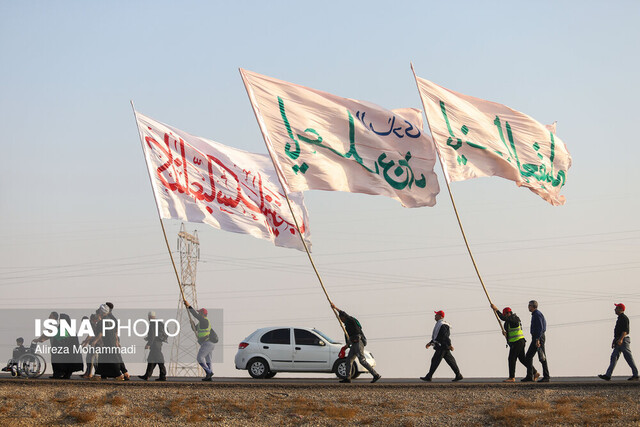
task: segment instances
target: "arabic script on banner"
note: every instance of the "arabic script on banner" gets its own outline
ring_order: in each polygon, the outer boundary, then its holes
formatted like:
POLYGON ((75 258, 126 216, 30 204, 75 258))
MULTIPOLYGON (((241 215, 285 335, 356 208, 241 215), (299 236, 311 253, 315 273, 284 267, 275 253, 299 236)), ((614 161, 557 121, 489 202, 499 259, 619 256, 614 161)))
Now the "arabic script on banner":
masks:
MULTIPOLYGON (((284 219, 278 213, 283 207, 284 195, 270 186, 266 185, 260 172, 244 169, 231 162, 226 163, 216 156, 202 153, 179 137, 175 136, 171 133, 164 133, 162 140, 158 142, 153 136, 145 136, 144 140, 159 166, 155 171, 165 193, 176 193, 190 197, 197 203, 203 204, 208 213, 219 211, 229 215, 241 215, 257 222, 265 221, 271 233, 276 237, 283 233, 296 234, 295 224, 284 219)), ((301 232, 305 233, 304 224, 300 224, 301 232)))
MULTIPOLYGON (((539 164, 521 163, 516 146, 522 146, 521 142, 515 141, 511 126, 507 120, 503 122, 497 114, 493 121, 496 131, 496 135, 504 147, 504 151, 492 149, 477 142, 473 142, 467 139, 471 130, 466 125, 462 125, 460 130, 463 138, 456 136, 448 118, 447 107, 444 101, 440 100, 440 110, 447 127, 449 135, 446 144, 457 152, 465 145, 478 150, 490 150, 510 163, 515 163, 525 182, 530 183, 532 179, 537 181, 544 190, 546 184, 561 188, 566 184, 566 170, 558 170, 554 172, 555 144, 554 134, 549 130, 549 141, 534 141, 531 146, 540 162, 539 164), (550 145, 550 153, 547 159, 543 154, 541 147, 550 145)), ((469 161, 464 154, 458 153, 457 158, 458 165, 464 166, 469 161)))
POLYGON ((292 166, 293 172, 304 174, 311 168, 301 157, 301 144, 307 144, 311 147, 310 152, 314 155, 318 149, 326 150, 340 157, 352 160, 368 172, 377 175, 381 174, 387 183, 396 190, 412 189, 413 185, 419 188, 426 188, 426 179, 423 173, 417 179, 409 163, 413 155, 408 150, 399 160, 388 159, 389 153, 382 152, 375 161, 365 162, 358 152, 356 141, 355 120, 361 122, 367 132, 372 132, 378 136, 395 138, 399 139, 406 138, 415 139, 421 137, 421 132, 408 121, 394 115, 388 118, 386 124, 380 125, 366 120, 366 111, 356 111, 355 116, 345 108, 345 118, 348 122, 348 132, 349 150, 343 153, 326 144, 319 132, 313 128, 305 128, 304 134, 294 133, 289 119, 286 112, 285 102, 281 97, 277 97, 282 122, 288 134, 290 141, 284 145, 284 153, 290 160, 299 162, 292 166))

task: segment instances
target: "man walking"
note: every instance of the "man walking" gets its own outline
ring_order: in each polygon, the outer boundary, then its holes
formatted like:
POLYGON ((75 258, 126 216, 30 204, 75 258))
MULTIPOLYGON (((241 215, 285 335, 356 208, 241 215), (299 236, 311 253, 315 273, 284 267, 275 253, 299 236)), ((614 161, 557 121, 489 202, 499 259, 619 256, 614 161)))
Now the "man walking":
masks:
POLYGON ((167 341, 168 337, 166 333, 164 322, 156 320, 156 314, 153 310, 148 313, 149 327, 149 333, 145 339, 147 343, 144 349, 149 349, 149 353, 147 359, 148 362, 145 374, 138 377, 146 381, 152 376, 156 364, 159 368, 159 376, 155 381, 166 381, 166 374, 165 361, 162 352, 162 344, 167 341))
POLYGON ((532 299, 528 304, 528 308, 532 315, 530 331, 532 339, 525 356, 528 367, 527 375, 524 379, 520 380, 524 382, 530 381, 534 381, 533 357, 537 352, 539 361, 542 364, 543 376, 538 382, 549 382, 550 378, 547 361, 545 347, 545 343, 546 321, 543 314, 538 309, 538 302, 532 299))
POLYGON ((615 312, 618 317, 614 330, 614 338, 612 345, 613 351, 611 355, 610 364, 605 374, 597 375, 602 379, 607 381, 611 380, 612 374, 621 353, 623 353, 625 359, 631 368, 632 372, 632 376, 628 380, 633 381, 637 381, 640 379, 638 375, 638 370, 633 359, 630 346, 629 328, 629 318, 624 314, 625 308, 625 304, 619 303, 615 305, 615 312))
MULTIPOLYGON (((525 354, 525 346, 526 342, 519 317, 508 307, 505 307, 501 313, 493 303, 490 307, 495 311, 500 320, 504 321, 505 335, 510 349, 508 357, 509 373, 509 377, 502 382, 515 382, 515 377, 516 359, 520 361, 527 369, 529 373, 529 366, 526 361, 525 354)), ((539 373, 534 370, 533 380, 539 378, 539 373)))
POLYGON ((424 381, 431 381, 432 377, 443 358, 454 372, 455 377, 452 381, 456 382, 463 379, 458 367, 455 359, 451 352, 454 350, 450 338, 450 325, 444 320, 445 314, 442 310, 434 312, 436 322, 432 334, 432 338, 430 342, 426 344, 426 348, 434 346, 435 353, 432 358, 429 372, 423 377, 419 378, 424 381))
POLYGON ((366 338, 363 333, 362 328, 358 320, 339 309, 332 303, 331 306, 333 309, 338 311, 339 319, 343 323, 348 335, 348 343, 350 347, 346 362, 347 372, 346 378, 340 381, 342 383, 350 383, 351 381, 352 365, 357 357, 364 368, 365 367, 373 376, 371 383, 378 381, 381 377, 369 364, 366 359, 364 353, 364 349, 366 345, 366 338))
POLYGON ((197 356, 197 362, 202 367, 206 374, 202 381, 212 381, 212 377, 213 375, 211 363, 212 359, 212 353, 217 342, 218 341, 217 336, 213 330, 210 322, 207 317, 208 312, 205 308, 201 308, 197 311, 185 301, 185 305, 193 317, 198 320, 197 330, 196 330, 198 342, 200 346, 197 356))

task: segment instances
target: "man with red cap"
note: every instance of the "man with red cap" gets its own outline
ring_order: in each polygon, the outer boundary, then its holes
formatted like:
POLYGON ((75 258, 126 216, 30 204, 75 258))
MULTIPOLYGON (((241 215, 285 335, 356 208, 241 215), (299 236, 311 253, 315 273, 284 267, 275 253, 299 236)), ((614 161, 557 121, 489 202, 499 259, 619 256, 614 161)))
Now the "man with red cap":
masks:
POLYGON ((217 334, 212 330, 212 326, 207 317, 208 313, 206 309, 202 308, 197 311, 185 301, 184 302, 185 306, 194 318, 198 320, 196 332, 198 341, 200 347, 196 358, 198 363, 203 369, 207 375, 201 380, 206 381, 211 381, 213 375, 211 363, 212 361, 212 355, 215 345, 218 341, 217 334))
POLYGON ((508 357, 509 371, 509 378, 502 382, 515 382, 516 358, 527 368, 527 372, 533 372, 533 381, 537 380, 540 375, 527 361, 525 353, 525 346, 526 342, 519 317, 507 306, 500 312, 494 304, 491 304, 491 308, 495 311, 500 320, 504 321, 505 335, 510 349, 508 357))
POLYGON ((424 381, 431 381, 432 377, 443 358, 451 368, 455 375, 454 382, 464 379, 460 372, 455 359, 451 352, 454 350, 450 338, 450 325, 444 321, 445 313, 441 310, 436 312, 434 317, 436 322, 432 334, 432 338, 430 342, 425 345, 427 349, 433 345, 435 352, 432 358, 429 372, 423 377, 419 378, 424 381))
POLYGON ((638 374, 638 370, 633 359, 630 347, 629 326, 629 319, 624 313, 626 308, 624 304, 618 302, 615 306, 615 312, 618 317, 614 330, 614 339, 611 346, 614 349, 611 355, 610 364, 605 374, 597 375, 602 379, 607 381, 611 380, 612 374, 621 353, 623 354, 625 359, 631 368, 632 372, 632 376, 627 380, 634 381, 638 381, 640 378, 638 374))

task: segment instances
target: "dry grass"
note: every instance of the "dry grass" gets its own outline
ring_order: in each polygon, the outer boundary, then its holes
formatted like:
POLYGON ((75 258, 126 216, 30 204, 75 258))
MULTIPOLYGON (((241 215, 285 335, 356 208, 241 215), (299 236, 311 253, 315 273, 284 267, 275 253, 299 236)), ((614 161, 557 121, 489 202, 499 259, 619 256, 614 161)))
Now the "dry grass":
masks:
POLYGON ((111 402, 110 402, 112 406, 122 406, 126 404, 127 402, 127 400, 122 397, 118 395, 116 395, 112 397, 111 402))
POLYGON ((77 422, 82 424, 89 423, 93 421, 97 418, 97 415, 95 411, 70 411, 69 416, 74 418, 77 422))
POLYGON ((554 424, 605 424, 619 419, 620 411, 620 404, 614 400, 607 399, 601 396, 577 397, 564 396, 549 402, 535 400, 531 401, 523 399, 512 399, 496 408, 488 410, 487 414, 498 424, 510 426, 521 425, 529 425, 533 423, 554 424))
POLYGON ((400 401, 395 399, 390 399, 392 400, 386 400, 382 402, 380 402, 377 406, 381 408, 392 410, 404 410, 406 406, 406 401, 405 403, 401 402, 400 401))
POLYGON ((137 408, 132 408, 128 410, 125 414, 125 417, 128 418, 133 418, 142 417, 144 413, 144 411, 140 408, 139 408, 135 407, 137 408))
POLYGON ((197 413, 193 413, 188 416, 187 417, 187 421, 193 423, 198 423, 204 421, 205 419, 203 416, 196 412, 197 413))
POLYGON ((306 398, 302 397, 298 397, 293 399, 280 402, 281 406, 284 406, 286 412, 292 415, 298 415, 307 416, 315 414, 319 411, 319 407, 317 402, 313 400, 306 398))
POLYGON ((348 407, 339 407, 330 405, 325 407, 323 411, 324 415, 332 419, 350 419, 355 417, 359 412, 358 408, 348 407))
POLYGON ((316 417, 334 419, 353 419, 359 412, 358 406, 352 407, 351 405, 339 406, 325 400, 314 400, 303 397, 297 397, 289 400, 280 401, 278 406, 271 408, 270 412, 275 411, 283 411, 293 417, 305 416, 308 417, 316 417))
POLYGON ((78 400, 77 396, 69 395, 66 395, 62 396, 55 396, 51 399, 53 402, 67 406, 71 406, 75 404, 78 400))
POLYGON ((437 392, 420 388, 409 390, 399 388, 338 390, 325 387, 309 388, 295 388, 276 387, 264 390, 253 387, 203 390, 196 387, 181 386, 169 389, 153 387, 88 387, 78 386, 63 388, 43 382, 36 385, 21 386, 20 392, 0 383, 0 425, 23 424, 22 420, 38 425, 90 423, 106 419, 115 424, 160 425, 210 424, 247 425, 422 425, 428 424, 487 425, 573 425, 588 424, 637 425, 640 420, 640 406, 637 399, 639 388, 577 388, 512 391, 499 388, 452 390, 443 388, 437 392))
POLYGON ((172 400, 171 400, 167 406, 167 408, 173 417, 174 416, 179 416, 183 415, 187 413, 187 410, 184 404, 184 399, 180 398, 172 400))

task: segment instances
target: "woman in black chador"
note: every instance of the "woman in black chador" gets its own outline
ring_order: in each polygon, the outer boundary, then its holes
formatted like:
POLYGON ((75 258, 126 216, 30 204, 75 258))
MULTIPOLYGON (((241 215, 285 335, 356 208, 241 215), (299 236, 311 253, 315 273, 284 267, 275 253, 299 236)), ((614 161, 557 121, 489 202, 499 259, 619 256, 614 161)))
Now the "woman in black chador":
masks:
MULTIPOLYGON (((82 371, 84 367, 82 354, 79 350, 80 346, 77 336, 70 336, 66 334, 60 337, 60 345, 65 348, 65 352, 63 354, 62 362, 59 367, 60 375, 61 379, 69 379, 73 372, 82 371)), ((71 321, 70 316, 62 312, 60 315, 60 323, 65 322, 70 325, 71 321)))
POLYGON ((98 362, 95 371, 96 375, 100 375, 102 379, 111 378, 115 378, 120 380, 124 380, 124 376, 121 370, 121 356, 117 350, 119 350, 117 333, 116 329, 109 323, 109 328, 105 328, 104 324, 106 320, 115 320, 109 308, 106 304, 102 304, 99 308, 96 313, 99 317, 97 325, 97 333, 91 345, 101 348, 98 358, 98 362))

